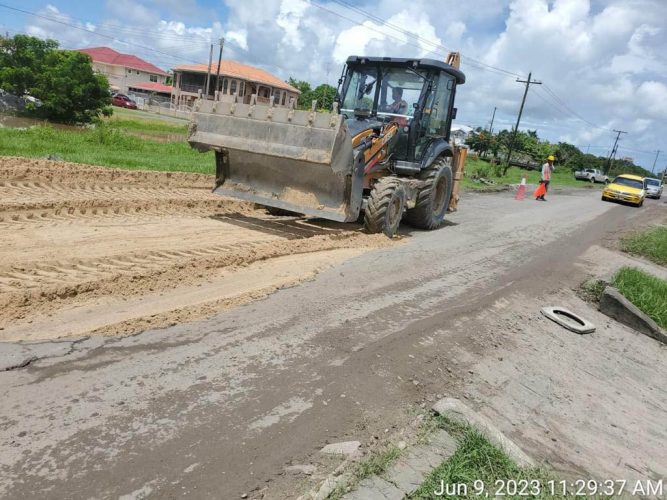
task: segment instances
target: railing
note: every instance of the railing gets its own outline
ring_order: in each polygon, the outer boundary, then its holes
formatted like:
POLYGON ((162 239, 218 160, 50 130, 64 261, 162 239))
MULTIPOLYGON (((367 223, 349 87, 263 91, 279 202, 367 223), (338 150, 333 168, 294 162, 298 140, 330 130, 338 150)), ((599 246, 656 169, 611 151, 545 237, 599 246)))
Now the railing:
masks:
POLYGON ((202 93, 206 84, 199 85, 195 84, 181 84, 180 87, 175 87, 177 92, 179 91, 197 94, 201 89, 202 93))

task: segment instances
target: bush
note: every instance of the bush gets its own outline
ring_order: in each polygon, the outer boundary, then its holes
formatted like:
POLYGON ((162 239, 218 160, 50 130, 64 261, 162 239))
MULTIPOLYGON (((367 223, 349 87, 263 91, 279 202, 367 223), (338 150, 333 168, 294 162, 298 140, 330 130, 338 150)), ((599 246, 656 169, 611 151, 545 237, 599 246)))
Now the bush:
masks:
POLYGON ((488 165, 479 165, 473 172, 473 178, 487 178, 491 177, 491 167, 488 165))

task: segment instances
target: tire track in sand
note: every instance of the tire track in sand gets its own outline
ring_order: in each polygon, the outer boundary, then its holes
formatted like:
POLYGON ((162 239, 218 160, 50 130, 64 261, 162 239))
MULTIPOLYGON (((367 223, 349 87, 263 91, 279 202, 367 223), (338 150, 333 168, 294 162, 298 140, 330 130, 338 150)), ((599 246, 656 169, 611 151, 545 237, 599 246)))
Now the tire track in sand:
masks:
MULTIPOLYGON (((221 198, 210 193, 212 176, 147 172, 134 172, 46 161, 0 158, 0 270, 0 330, 47 322, 49 317, 63 317, 62 313, 94 302, 125 303, 129 307, 146 301, 145 297, 165 293, 178 300, 178 288, 210 286, 217 290, 224 289, 210 284, 224 269, 226 278, 256 262, 280 262, 282 257, 344 249, 374 248, 390 243, 382 236, 362 234, 357 226, 287 217, 272 217, 248 203, 221 198)), ((133 319, 130 323, 142 328, 160 325, 168 318, 190 318, 238 302, 233 298, 220 299, 212 295, 209 305, 198 304, 196 310, 179 310, 178 316, 163 314, 155 318, 133 319)), ((271 288, 258 282, 257 291, 245 290, 246 296, 254 299, 269 293, 271 288)), ((101 330, 120 333, 131 333, 127 327, 101 330)), ((312 269, 303 269, 304 276, 312 276, 312 269)), ((271 271, 275 277, 281 273, 279 266, 271 271)))

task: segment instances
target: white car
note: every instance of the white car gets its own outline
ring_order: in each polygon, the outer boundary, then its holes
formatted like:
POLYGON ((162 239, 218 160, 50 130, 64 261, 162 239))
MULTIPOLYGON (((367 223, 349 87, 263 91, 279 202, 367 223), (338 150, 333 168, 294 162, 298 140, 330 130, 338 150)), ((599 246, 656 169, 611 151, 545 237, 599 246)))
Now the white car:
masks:
POLYGON ((652 178, 648 178, 648 177, 644 179, 644 188, 646 191, 646 197, 660 199, 662 194, 663 189, 663 185, 660 179, 652 178))
POLYGON ((596 183, 597 182, 607 184, 609 180, 608 176, 604 174, 601 170, 595 169, 586 168, 575 172, 575 178, 578 180, 586 180, 592 183, 596 183))

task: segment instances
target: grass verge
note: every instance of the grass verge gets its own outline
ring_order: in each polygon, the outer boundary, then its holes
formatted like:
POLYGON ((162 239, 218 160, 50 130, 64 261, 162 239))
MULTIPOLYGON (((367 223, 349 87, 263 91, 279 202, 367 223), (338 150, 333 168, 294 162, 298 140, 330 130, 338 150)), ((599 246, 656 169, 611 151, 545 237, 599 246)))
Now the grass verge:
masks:
POLYGON ((459 445, 455 453, 429 475, 419 489, 410 497, 411 499, 456 498, 472 498, 495 497, 497 493, 503 496, 513 498, 531 498, 554 499, 567 498, 558 491, 559 482, 542 468, 521 468, 500 449, 496 447, 481 433, 469 425, 439 415, 436 419, 439 427, 445 429, 458 440, 459 445), (443 484, 448 486, 445 495, 439 496, 434 493, 443 490, 443 484), (549 481, 554 481, 553 489, 549 485, 549 481))
POLYGON ((0 128, 0 155, 39 157, 55 156, 71 162, 130 169, 194 172, 210 174, 214 174, 214 157, 212 153, 200 153, 194 150, 183 140, 156 140, 149 138, 136 137, 136 133, 171 134, 185 134, 185 125, 127 120, 115 120, 101 123, 96 128, 73 128, 63 129, 50 126, 38 126, 25 129, 0 128))
POLYGON ((356 464, 351 471, 351 476, 350 480, 338 486, 328 497, 329 500, 337 500, 343 497, 349 491, 355 489, 358 484, 363 480, 374 475, 381 475, 388 470, 391 465, 397 460, 401 452, 396 446, 390 445, 389 447, 379 450, 375 450, 364 460, 356 464))
MULTIPOLYGON (((463 187, 474 190, 488 190, 489 186, 482 183, 477 183, 472 179, 472 175, 477 174, 500 185, 517 184, 521 182, 522 175, 526 175, 528 184, 537 184, 541 178, 540 172, 531 170, 531 171, 524 170, 517 167, 511 167, 505 176, 494 175, 494 170, 488 162, 467 157, 465 168, 466 175, 463 180, 463 187)), ((574 178, 574 174, 569 169, 559 168, 557 166, 552 175, 551 183, 549 187, 572 187, 592 189, 601 189, 603 185, 582 181, 578 181, 574 178)))
POLYGON ((636 234, 631 235, 621 240, 621 248, 625 252, 645 257, 650 260, 660 265, 667 265, 667 226, 661 225, 636 234))
POLYGON ((659 325, 663 328, 667 328, 667 281, 661 279, 646 273, 636 268, 623 267, 615 275, 613 281, 613 285, 629 300, 642 311, 650 317, 659 325))

